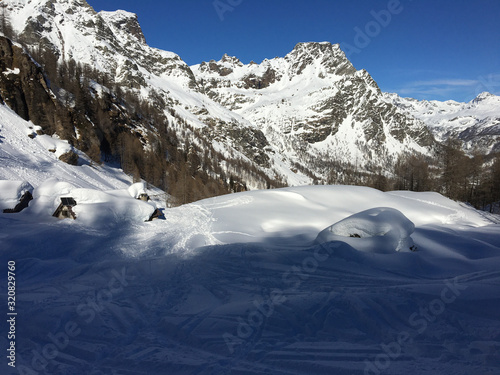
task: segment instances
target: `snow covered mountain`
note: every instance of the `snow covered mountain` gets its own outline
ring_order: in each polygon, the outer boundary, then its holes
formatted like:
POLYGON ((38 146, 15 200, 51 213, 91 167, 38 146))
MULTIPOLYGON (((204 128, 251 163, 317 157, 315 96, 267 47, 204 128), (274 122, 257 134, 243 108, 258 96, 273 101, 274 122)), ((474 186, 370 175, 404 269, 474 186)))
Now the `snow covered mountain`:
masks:
MULTIPOLYGON (((0 213, 0 260, 15 276, 15 319, 2 323, 3 332, 15 333, 15 338, 0 335, 1 346, 8 349, 10 367, 2 363, 2 375, 155 374, 245 374, 249 375, 370 374, 497 374, 500 368, 496 357, 500 346, 497 292, 500 284, 500 221, 497 216, 484 213, 434 193, 384 192, 364 187, 342 186, 310 186, 237 193, 169 209, 157 202, 164 211, 165 219, 146 223, 143 216, 152 210, 148 203, 135 199, 137 184, 119 169, 95 165, 81 152, 78 165, 70 165, 58 159, 57 151, 66 149, 69 143, 47 135, 32 134, 37 128, 2 104, 0 110, 0 207, 13 203, 9 194, 31 189, 34 198, 21 213, 0 213), (59 220, 51 215, 63 196, 77 199, 77 220, 59 220)), ((7 299, 6 281, 0 287, 1 294, 7 299)), ((152 196, 163 192, 147 190, 152 196)))
POLYGON ((262 131, 272 146, 278 149, 278 155, 286 155, 290 160, 299 161, 314 174, 323 175, 321 162, 327 159, 353 163, 357 161, 383 165, 404 151, 430 154, 435 141, 424 124, 383 100, 382 93, 370 75, 364 70, 356 71, 338 45, 324 43, 299 43, 287 56, 264 61, 260 64, 251 63, 245 66, 235 57, 224 56, 220 61, 205 62, 191 68, 207 96, 248 120, 262 131))
MULTIPOLYGON (((94 131, 80 128, 82 121, 71 121, 67 122, 65 137, 76 143, 81 136, 88 143, 94 143, 97 138, 101 143, 101 151, 111 144, 116 144, 116 137, 125 130, 140 139, 145 149, 154 149, 154 143, 162 141, 159 128, 165 125, 174 136, 174 142, 180 150, 199 149, 197 158, 212 161, 212 168, 206 171, 211 178, 223 178, 222 172, 214 169, 221 168, 227 176, 235 174, 236 165, 244 163, 259 169, 253 160, 255 154, 262 154, 262 134, 246 120, 209 99, 199 91, 191 70, 176 54, 152 48, 147 45, 135 15, 124 11, 96 13, 85 1, 48 1, 38 0, 29 2, 10 0, 5 2, 10 19, 18 40, 31 51, 42 56, 56 56, 54 63, 74 62, 98 71, 104 78, 99 83, 94 80, 89 81, 91 95, 96 100, 106 101, 103 111, 108 123, 113 122, 115 129, 110 132, 101 121, 93 121, 94 131), (217 119, 218 123, 234 131, 228 131, 224 142, 217 142, 204 135, 203 129, 207 127, 205 113, 217 119), (117 92, 146 104, 149 115, 160 120, 135 122, 137 104, 129 105, 128 114, 123 105, 123 99, 117 92)), ((251 188, 265 188, 269 182, 266 174, 275 178, 276 172, 269 167, 254 173, 248 167, 245 182, 251 188)), ((68 101, 66 92, 53 86, 53 93, 61 102, 68 101)), ((74 110, 74 103, 69 99, 70 110, 74 110)))
POLYGON ((383 94, 388 101, 407 113, 425 123, 439 141, 443 141, 449 138, 457 138, 463 141, 468 151, 476 150, 482 153, 500 152, 500 97, 484 92, 468 103, 462 103, 454 101, 441 102, 437 101, 421 101, 409 98, 403 98, 395 94, 383 94))
MULTIPOLYGON (((203 150, 209 145, 224 156, 226 162, 220 163, 226 175, 240 175, 249 188, 263 187, 270 183, 255 173, 245 175, 235 167, 240 159, 252 168, 271 179, 294 185, 326 180, 333 167, 339 164, 355 165, 361 169, 388 168, 398 155, 404 152, 432 153, 436 145, 434 138, 422 122, 385 100, 377 85, 365 70, 356 71, 337 45, 326 43, 300 43, 285 57, 244 65, 236 58, 225 56, 220 60, 189 67, 176 54, 148 47, 135 14, 122 11, 97 13, 83 0, 34 0, 29 2, 18 0, 6 0, 7 9, 18 40, 31 49, 48 51, 57 57, 59 62, 72 60, 89 65, 106 74, 110 82, 134 96, 147 101, 165 116, 185 148, 192 144, 203 150)), ((156 130, 139 125, 132 130, 145 139, 156 130)), ((114 88, 93 84, 94 95, 104 95, 114 88)))

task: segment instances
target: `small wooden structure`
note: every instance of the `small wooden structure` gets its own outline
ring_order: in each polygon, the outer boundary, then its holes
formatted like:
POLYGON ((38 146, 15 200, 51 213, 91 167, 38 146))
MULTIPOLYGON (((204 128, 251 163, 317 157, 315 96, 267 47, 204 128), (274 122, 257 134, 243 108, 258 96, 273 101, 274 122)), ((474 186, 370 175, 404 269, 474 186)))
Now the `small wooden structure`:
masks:
MULTIPOLYGON (((148 222, 152 221, 156 219, 163 218, 164 220, 164 216, 163 213, 160 209, 156 208, 155 209, 155 210, 148 220, 147 219, 148 222)), ((138 194, 136 198, 138 200, 140 200, 146 202, 150 201, 151 199, 147 193, 143 192, 139 194, 138 194)))
POLYGON ((27 208, 29 203, 33 198, 33 197, 30 191, 26 191, 22 196, 18 204, 12 209, 5 209, 4 208, 3 213, 18 213, 27 208))
POLYGON ((148 221, 152 221, 156 219, 165 219, 163 212, 159 209, 157 207, 151 216, 148 221))
POLYGON ((146 193, 142 193, 138 195, 137 198, 139 200, 146 201, 144 202, 150 201, 150 197, 146 193))
POLYGON ((61 202, 52 216, 53 216, 60 219, 65 219, 67 218, 75 220, 76 219, 76 215, 73 210, 73 207, 77 205, 76 201, 71 197, 61 197, 61 202))

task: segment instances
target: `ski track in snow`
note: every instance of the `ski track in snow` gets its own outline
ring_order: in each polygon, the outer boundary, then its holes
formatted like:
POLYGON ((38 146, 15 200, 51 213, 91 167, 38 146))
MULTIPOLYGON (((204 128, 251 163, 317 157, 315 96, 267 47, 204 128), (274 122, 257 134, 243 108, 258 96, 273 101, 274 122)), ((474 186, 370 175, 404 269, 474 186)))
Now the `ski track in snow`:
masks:
MULTIPOLYGON (((172 257, 140 260, 128 266, 135 279, 130 281, 124 295, 113 299, 95 321, 86 326, 87 333, 74 339, 69 353, 76 357, 83 355, 74 349, 89 343, 90 348, 110 342, 97 334, 104 323, 115 342, 100 358, 92 361, 102 371, 120 370, 138 374, 144 372, 155 374, 180 373, 222 374, 243 371, 254 374, 274 373, 281 374, 362 374, 365 360, 373 359, 383 351, 380 345, 394 340, 402 329, 409 315, 419 309, 420 301, 425 305, 437 298, 445 285, 443 280, 425 280, 386 274, 381 269, 375 272, 367 265, 352 263, 354 259, 334 257, 296 288, 283 288, 288 300, 276 306, 274 313, 264 319, 260 329, 229 353, 222 338, 223 333, 237 334, 239 318, 246 320, 255 300, 268 297, 269 286, 280 285, 279 280, 286 269, 301 262, 304 256, 282 249, 286 254, 273 255, 275 262, 262 262, 268 255, 257 247, 250 246, 242 249, 226 248, 181 262, 172 257), (112 361, 114 350, 120 357, 120 362, 112 361), (274 268, 278 265, 283 267, 278 273, 274 268)), ((409 351, 393 362, 386 373, 395 374, 414 371, 412 366, 441 368, 439 374, 450 374, 461 369, 474 370, 474 356, 463 355, 462 359, 448 363, 435 362, 432 354, 437 350, 447 352, 446 343, 432 338, 437 334, 460 335, 461 327, 453 328, 452 319, 465 319, 465 310, 476 323, 476 335, 468 328, 466 337, 481 337, 481 312, 473 319, 474 310, 466 309, 463 303, 475 299, 473 293, 486 285, 499 286, 500 277, 499 271, 479 271, 459 275, 461 283, 468 285, 470 292, 460 304, 450 306, 422 336, 414 333, 417 352, 409 351), (441 324, 450 320, 450 327, 441 324)), ((74 317, 74 305, 61 300, 63 292, 58 297, 44 302, 46 311, 55 311, 49 307, 54 303, 74 317)), ((61 368, 87 365, 61 361, 61 368)), ((104 278, 96 283, 97 290, 108 281, 104 278)), ((78 278, 96 278, 88 271, 78 278)), ((482 371, 495 368, 483 362, 482 371)), ((495 345, 484 341, 484 351, 495 345)), ((485 302, 476 302, 487 313, 485 302)), ((29 286, 22 292, 30 299, 29 286)), ((473 344, 462 340, 463 349, 473 344)), ((460 353, 459 348, 451 350, 456 355, 460 353)))

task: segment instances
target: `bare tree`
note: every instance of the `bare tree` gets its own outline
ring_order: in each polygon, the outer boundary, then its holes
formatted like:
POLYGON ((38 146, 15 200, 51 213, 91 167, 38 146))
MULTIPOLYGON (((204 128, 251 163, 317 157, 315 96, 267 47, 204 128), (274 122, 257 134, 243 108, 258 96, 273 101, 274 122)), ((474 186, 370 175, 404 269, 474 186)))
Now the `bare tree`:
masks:
POLYGON ((460 143, 460 141, 449 138, 444 145, 444 150, 441 156, 442 174, 442 178, 441 176, 443 193, 451 199, 460 200, 466 200, 467 190, 467 172, 468 158, 462 150, 460 143))

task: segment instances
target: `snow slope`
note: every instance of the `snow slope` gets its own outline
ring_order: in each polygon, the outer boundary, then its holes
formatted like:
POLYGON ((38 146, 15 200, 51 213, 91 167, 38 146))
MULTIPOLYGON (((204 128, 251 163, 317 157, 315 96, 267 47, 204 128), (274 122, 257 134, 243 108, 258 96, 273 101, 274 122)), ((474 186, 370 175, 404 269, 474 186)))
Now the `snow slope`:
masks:
POLYGON ((78 187, 103 190, 127 188, 131 183, 131 179, 121 171, 104 166, 99 167, 91 163, 89 159, 83 153, 79 153, 80 161, 80 166, 72 166, 59 161, 57 152, 50 152, 51 149, 66 150, 69 145, 64 141, 44 135, 33 138, 28 137, 29 134, 33 136, 33 129, 37 127, 22 119, 14 112, 5 105, 0 105, 0 180, 19 180, 26 181, 35 187, 52 177, 56 177, 61 180, 69 182, 78 187))
MULTIPOLYGON (((89 166, 81 153, 82 166, 67 166, 35 138, 25 135, 30 125, 0 105, 0 176, 3 180, 26 181, 33 186, 34 201, 20 214, 0 214, 0 264, 16 261, 16 369, 2 363, 1 374, 271 374, 495 374, 499 372, 500 325, 498 292, 500 285, 500 221, 498 216, 488 215, 434 193, 384 192, 362 187, 342 186, 307 186, 227 195, 165 210, 165 220, 147 222, 128 204, 143 190, 119 170, 104 166, 89 166), (83 210, 75 220, 56 220, 46 206, 62 193, 73 193, 83 210), (411 240, 418 251, 396 251, 395 243, 409 245, 411 240), (345 238, 349 226, 364 235, 360 238, 345 238), (336 236, 315 240, 326 230, 336 236)), ((4 183, 0 195, 19 183, 4 183)), ((6 334, 0 337, 2 347, 8 348, 6 334)), ((5 301, 7 282, 0 285, 5 301)), ((1 331, 8 332, 5 319, 1 331)))
MULTIPOLYGON (((58 156, 72 147, 65 141, 46 135, 38 135, 32 130, 37 127, 22 119, 5 105, 0 105, 0 184, 0 208, 13 208, 23 193, 28 190, 33 191, 34 200, 24 214, 36 217, 40 221, 56 220, 50 216, 60 203, 60 197, 73 196, 79 204, 74 210, 81 222, 94 226, 99 222, 99 226, 130 220, 148 220, 155 210, 155 205, 136 200, 138 192, 144 192, 143 184, 132 184, 132 179, 121 170, 104 165, 94 165, 86 155, 79 152, 79 166, 69 165, 59 160, 58 156)), ((153 188, 150 194, 164 196, 164 192, 153 188)))

